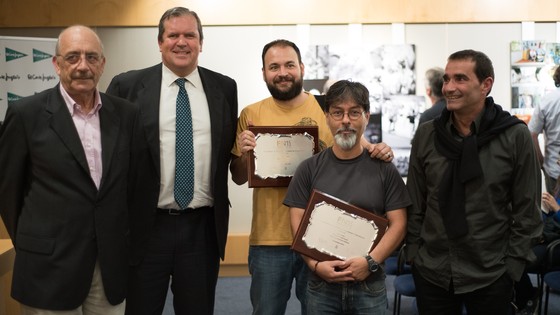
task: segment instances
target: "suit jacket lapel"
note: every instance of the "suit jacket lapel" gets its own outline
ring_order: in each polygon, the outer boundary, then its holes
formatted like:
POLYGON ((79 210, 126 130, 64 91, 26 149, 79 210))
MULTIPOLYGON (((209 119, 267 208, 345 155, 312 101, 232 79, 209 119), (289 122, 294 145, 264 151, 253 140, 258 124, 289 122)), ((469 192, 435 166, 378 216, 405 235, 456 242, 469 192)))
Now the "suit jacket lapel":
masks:
POLYGON ((102 161, 102 174, 100 186, 100 191, 103 186, 103 184, 108 176, 115 149, 116 142, 119 136, 120 124, 120 117, 115 112, 114 104, 103 94, 101 94, 102 106, 99 112, 99 116, 101 129, 102 161))
POLYGON ((162 65, 161 63, 151 68, 151 74, 144 77, 140 85, 138 92, 137 102, 139 105, 141 120, 144 130, 146 134, 146 138, 158 176, 161 176, 160 171, 160 154, 159 131, 159 106, 161 90, 162 70, 162 65))
POLYGON ((47 100, 46 110, 51 116, 51 127, 57 134, 68 149, 70 151, 86 173, 89 174, 89 168, 83 147, 72 118, 60 93, 59 85, 57 85, 47 100))
MULTIPOLYGON (((199 67, 199 72, 208 103, 210 116, 211 126, 212 152, 218 152, 221 144, 221 138, 224 121, 223 108, 225 100, 220 88, 217 85, 214 79, 206 69, 199 67)), ((218 162, 218 154, 214 153, 211 156, 211 165, 212 179, 216 173, 216 169, 218 162)))

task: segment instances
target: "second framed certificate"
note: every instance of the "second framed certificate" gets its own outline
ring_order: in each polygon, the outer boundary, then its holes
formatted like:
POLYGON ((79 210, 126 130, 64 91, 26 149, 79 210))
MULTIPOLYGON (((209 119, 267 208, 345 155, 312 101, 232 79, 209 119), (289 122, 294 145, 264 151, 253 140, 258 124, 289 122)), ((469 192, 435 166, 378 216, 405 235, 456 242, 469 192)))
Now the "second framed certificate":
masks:
POLYGON ((292 248, 295 251, 320 261, 331 260, 344 260, 351 257, 362 256, 366 255, 376 246, 383 236, 388 226, 387 219, 371 212, 352 205, 341 200, 316 190, 314 190, 309 201, 303 217, 293 241, 292 248))
POLYGON ((250 152, 250 157, 248 163, 248 179, 249 187, 287 187, 298 165, 304 160, 310 157, 319 151, 318 140, 318 126, 300 126, 256 127, 252 126, 247 128, 254 133, 257 145, 254 150, 250 152))

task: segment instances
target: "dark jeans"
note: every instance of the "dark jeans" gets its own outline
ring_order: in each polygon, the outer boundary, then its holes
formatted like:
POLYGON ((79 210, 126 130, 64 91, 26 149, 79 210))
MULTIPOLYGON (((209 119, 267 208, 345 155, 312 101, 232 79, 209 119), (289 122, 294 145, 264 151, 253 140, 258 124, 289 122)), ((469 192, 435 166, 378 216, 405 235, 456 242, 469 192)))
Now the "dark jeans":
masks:
POLYGON ((413 275, 416 287, 417 303, 420 315, 461 315, 464 306, 468 314, 477 315, 506 315, 510 314, 514 281, 505 273, 493 283, 487 286, 468 293, 457 294, 453 292, 453 288, 445 289, 435 285, 423 278, 413 266, 413 275))
POLYGON ((157 214, 156 221, 144 258, 140 265, 131 268, 126 308, 126 315, 162 315, 170 280, 173 295, 174 314, 179 315, 186 315, 195 314, 200 315, 213 314, 214 308, 215 289, 219 270, 219 256, 214 225, 213 209, 205 209, 179 215, 157 214))
POLYGON ((250 296, 254 315, 278 315, 285 314, 287 303, 290 298, 292 285, 294 278, 296 281, 296 297, 300 301, 301 305, 302 314, 306 315, 306 292, 308 275, 309 271, 305 263, 299 254, 291 250, 289 246, 250 246, 249 253, 249 269, 252 279, 251 278, 250 296))
POLYGON ((312 315, 317 315, 330 314, 334 315, 347 314, 385 314, 387 307, 387 294, 385 284, 385 275, 381 269, 376 273, 371 275, 363 281, 357 282, 329 283, 313 273, 310 274, 307 293, 307 314, 312 315))

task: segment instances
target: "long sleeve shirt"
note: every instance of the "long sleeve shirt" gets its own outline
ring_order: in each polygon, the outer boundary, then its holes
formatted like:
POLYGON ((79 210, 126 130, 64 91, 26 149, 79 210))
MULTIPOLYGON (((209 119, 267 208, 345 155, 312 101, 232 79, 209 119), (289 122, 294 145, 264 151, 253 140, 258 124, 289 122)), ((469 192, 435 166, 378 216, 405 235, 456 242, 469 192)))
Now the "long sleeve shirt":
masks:
MULTIPOLYGON (((489 143, 479 149, 479 157, 484 175, 465 183, 465 206, 468 234, 460 238, 452 240, 448 239, 439 207, 438 196, 440 182, 449 162, 435 147, 435 131, 432 122, 420 126, 415 135, 412 145, 407 185, 413 205, 408 210, 407 257, 423 277, 434 284, 448 290, 453 282, 454 294, 466 293, 489 285, 506 272, 515 280, 519 279, 528 260, 532 259, 531 247, 542 231, 542 220, 540 214, 540 171, 533 147, 530 133, 525 124, 518 124, 508 128, 489 143)), ((454 128, 450 120, 445 127, 451 133, 454 128)), ((480 116, 474 123, 474 133, 479 128, 480 116)))

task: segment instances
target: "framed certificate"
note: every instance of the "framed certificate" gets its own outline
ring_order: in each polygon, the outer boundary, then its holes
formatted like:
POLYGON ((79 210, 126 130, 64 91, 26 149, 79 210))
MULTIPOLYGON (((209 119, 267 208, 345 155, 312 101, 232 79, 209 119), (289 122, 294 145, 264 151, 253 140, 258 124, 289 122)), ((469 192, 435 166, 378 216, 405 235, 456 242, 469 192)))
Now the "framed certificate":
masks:
POLYGON ((319 151, 318 138, 318 126, 300 126, 256 127, 252 126, 247 128, 254 133, 256 138, 256 146, 254 150, 250 151, 250 156, 248 160, 248 183, 249 187, 287 187, 293 176, 298 165, 303 161, 319 151))
POLYGON ((371 212, 355 206, 314 189, 292 244, 292 250, 320 261, 331 260, 344 260, 351 257, 362 256, 366 255, 376 246, 383 236, 388 226, 388 220, 371 212))

